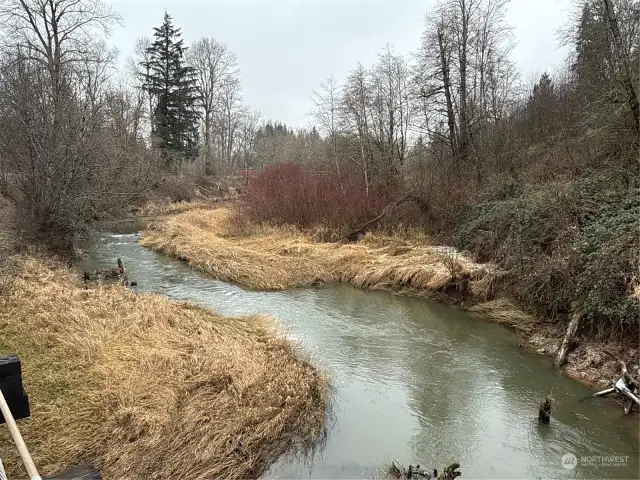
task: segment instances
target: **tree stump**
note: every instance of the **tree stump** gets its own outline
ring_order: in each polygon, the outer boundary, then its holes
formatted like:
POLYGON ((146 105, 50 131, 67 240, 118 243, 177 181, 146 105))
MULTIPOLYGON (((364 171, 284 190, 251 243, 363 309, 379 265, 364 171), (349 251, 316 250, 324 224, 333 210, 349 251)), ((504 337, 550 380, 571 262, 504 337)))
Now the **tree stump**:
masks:
POLYGON ((438 476, 438 480, 454 480, 463 474, 459 471, 456 470, 459 469, 460 465, 459 463, 453 463, 445 468, 443 472, 438 476))
POLYGON ((550 423, 552 403, 550 398, 548 397, 539 403, 539 416, 538 418, 540 423, 546 424, 550 423))

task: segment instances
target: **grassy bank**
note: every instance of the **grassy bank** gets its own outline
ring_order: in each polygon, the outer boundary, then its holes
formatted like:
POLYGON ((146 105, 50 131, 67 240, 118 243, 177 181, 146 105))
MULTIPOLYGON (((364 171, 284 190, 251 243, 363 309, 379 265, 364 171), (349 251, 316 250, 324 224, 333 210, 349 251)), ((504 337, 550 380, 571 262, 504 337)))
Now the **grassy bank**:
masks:
MULTIPOLYGON (((95 462, 105 479, 256 478, 283 453, 309 451, 324 438, 329 384, 264 318, 224 318, 209 310, 184 303, 174 303, 155 295, 137 295, 116 285, 87 289, 72 273, 58 265, 26 256, 14 261, 0 277, 0 353, 18 353, 23 363, 23 380, 30 397, 32 418, 20 422, 23 435, 42 474, 56 473, 85 459, 95 462)), ((0 432, 0 446, 8 475, 16 478, 25 475, 5 429, 0 432)))
POLYGON ((348 283, 359 288, 390 291, 408 295, 459 298, 461 294, 488 296, 497 272, 489 265, 481 265, 470 261, 451 248, 426 246, 426 239, 421 237, 379 236, 370 234, 357 244, 316 242, 313 236, 294 228, 238 224, 231 208, 220 208, 215 210, 192 210, 154 225, 144 233, 141 243, 155 250, 187 261, 193 266, 216 278, 236 283, 248 289, 271 290, 309 286, 332 282, 348 283))
MULTIPOLYGON (((140 243, 159 252, 182 259, 212 277, 238 284, 246 288, 263 290, 310 286, 331 282, 344 282, 359 288, 388 291, 398 294, 435 298, 466 307, 472 314, 501 324, 520 334, 524 342, 542 354, 555 355, 565 334, 563 323, 542 321, 541 317, 525 313, 516 300, 508 296, 512 286, 504 272, 492 265, 475 263, 451 249, 431 246, 427 237, 419 234, 387 236, 369 233, 360 242, 353 244, 318 242, 316 238, 325 236, 322 232, 302 231, 293 227, 261 225, 242 222, 229 207, 213 210, 192 210, 153 225, 143 235, 140 243)), ((566 374, 588 383, 602 385, 616 379, 619 372, 617 365, 602 350, 606 349, 632 365, 637 365, 638 349, 632 338, 626 343, 619 339, 593 340, 584 338, 568 357, 566 374)))

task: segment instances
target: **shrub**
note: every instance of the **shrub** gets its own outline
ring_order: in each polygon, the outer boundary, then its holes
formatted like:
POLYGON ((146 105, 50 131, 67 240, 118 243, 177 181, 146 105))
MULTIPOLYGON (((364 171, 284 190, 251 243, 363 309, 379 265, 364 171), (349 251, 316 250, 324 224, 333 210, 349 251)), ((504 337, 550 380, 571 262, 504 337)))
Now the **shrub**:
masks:
POLYGON ((371 190, 368 195, 362 182, 353 174, 343 174, 340 179, 332 172, 318 172, 297 164, 277 164, 266 168, 250 183, 245 200, 243 212, 254 221, 271 221, 282 224, 290 224, 305 228, 320 226, 341 230, 358 227, 364 222, 381 211, 387 204, 387 196, 377 189, 371 190))
POLYGON ((164 178, 158 187, 155 194, 161 198, 170 200, 172 202, 188 202, 193 200, 196 196, 194 182, 184 177, 171 176, 164 178))
POLYGON ((637 179, 632 180, 610 169, 607 174, 591 172, 569 183, 549 185, 517 191, 491 198, 469 207, 458 220, 455 236, 456 247, 472 251, 481 261, 492 260, 510 272, 512 293, 524 304, 544 316, 565 319, 572 313, 578 313, 587 320, 586 324, 591 333, 602 335, 619 335, 639 332, 640 303, 631 296, 633 278, 638 272, 640 217, 640 186, 637 179))

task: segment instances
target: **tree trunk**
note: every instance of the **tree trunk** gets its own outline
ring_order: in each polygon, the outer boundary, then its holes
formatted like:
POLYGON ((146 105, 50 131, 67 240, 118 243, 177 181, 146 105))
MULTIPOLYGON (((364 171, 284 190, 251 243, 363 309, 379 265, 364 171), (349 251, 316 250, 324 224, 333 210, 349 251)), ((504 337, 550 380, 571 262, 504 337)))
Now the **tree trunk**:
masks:
POLYGON ((459 47, 460 90, 460 123, 459 157, 463 163, 467 163, 469 155, 469 130, 467 110, 467 56, 469 21, 469 13, 466 5, 465 0, 461 0, 462 28, 462 36, 459 47))
POLYGON ((449 129, 450 143, 450 147, 454 158, 457 158, 456 126, 455 113, 453 107, 450 76, 450 69, 446 54, 444 39, 444 32, 441 26, 438 30, 438 38, 441 64, 443 79, 443 84, 447 109, 447 121, 449 129))
POLYGON ((627 93, 628 97, 627 101, 632 112, 634 123, 634 128, 636 133, 640 133, 640 108, 637 96, 633 85, 629 60, 625 54, 622 39, 614 9, 611 0, 602 0, 614 42, 613 41, 614 54, 622 71, 622 83, 627 93))
POLYGON ((213 170, 211 162, 211 111, 207 107, 205 111, 204 131, 204 141, 205 151, 204 155, 205 165, 205 174, 209 175, 213 174, 213 170))

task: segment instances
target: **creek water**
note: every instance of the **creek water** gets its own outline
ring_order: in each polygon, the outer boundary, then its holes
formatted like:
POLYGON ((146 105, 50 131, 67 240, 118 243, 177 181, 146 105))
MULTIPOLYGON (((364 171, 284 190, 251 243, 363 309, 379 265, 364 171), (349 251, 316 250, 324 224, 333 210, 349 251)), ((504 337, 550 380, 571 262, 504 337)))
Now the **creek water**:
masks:
POLYGON ((310 463, 287 459, 280 460, 264 478, 370 478, 377 469, 396 459, 404 465, 419 463, 425 468, 439 468, 457 460, 464 478, 508 479, 525 478, 640 478, 638 422, 606 399, 580 400, 592 393, 588 388, 559 374, 548 359, 518 348, 519 337, 500 326, 473 318, 453 308, 424 300, 360 290, 342 285, 275 292, 253 292, 203 276, 180 261, 151 252, 137 244, 139 225, 119 226, 118 233, 103 233, 86 249, 89 256, 78 267, 86 270, 112 267, 119 256, 126 262, 130 279, 138 282, 137 292, 155 292, 176 300, 186 300, 210 307, 224 315, 267 314, 276 317, 295 341, 300 342, 318 367, 328 372, 336 389, 335 417, 325 449, 310 463), (556 400, 550 426, 537 424, 537 402, 550 391, 556 400), (578 458, 572 469, 562 463, 562 457, 570 452, 578 458))

